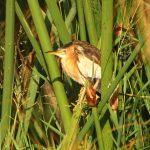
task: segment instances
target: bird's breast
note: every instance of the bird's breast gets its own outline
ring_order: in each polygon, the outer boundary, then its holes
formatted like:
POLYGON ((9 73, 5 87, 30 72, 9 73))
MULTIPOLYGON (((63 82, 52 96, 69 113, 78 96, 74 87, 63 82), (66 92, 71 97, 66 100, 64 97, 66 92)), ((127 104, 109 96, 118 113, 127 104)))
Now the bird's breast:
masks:
POLYGON ((73 58, 65 58, 61 59, 62 68, 65 73, 74 80, 80 84, 83 85, 85 84, 85 78, 84 77, 80 72, 77 65, 77 59, 76 61, 75 57, 71 57, 73 58))
POLYGON ((88 58, 87 57, 83 55, 79 55, 78 58, 77 64, 80 71, 83 75, 84 77, 89 78, 87 77, 92 78, 99 78, 100 80, 101 76, 101 69, 100 65, 94 62, 94 59, 93 61, 88 58))

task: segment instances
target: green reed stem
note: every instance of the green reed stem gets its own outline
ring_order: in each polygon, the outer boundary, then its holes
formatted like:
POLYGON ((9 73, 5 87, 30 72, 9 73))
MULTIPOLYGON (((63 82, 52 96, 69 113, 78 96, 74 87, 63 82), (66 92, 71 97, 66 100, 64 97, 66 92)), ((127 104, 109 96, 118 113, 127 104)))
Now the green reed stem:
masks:
MULTIPOLYGON (((14 5, 15 1, 13 0, 6 0, 6 20, 5 37, 5 49, 4 66, 4 76, 3 91, 2 104, 1 121, 1 140, 0 140, 2 143, 4 139, 10 128, 11 115, 12 99, 13 90, 14 72, 14 67, 15 61, 14 56, 15 52, 14 45, 14 32, 15 18, 14 5)), ((1 148, 1 143, 0 146, 1 148)))
POLYGON ((60 110, 62 118, 62 120, 65 130, 66 133, 69 128, 70 128, 70 124, 71 114, 68 104, 66 95, 63 84, 62 85, 61 79, 61 75, 57 65, 57 63, 54 56, 50 55, 49 56, 46 52, 50 50, 52 50, 52 48, 51 44, 49 40, 48 32, 47 32, 46 28, 42 15, 38 1, 39 0, 28 0, 28 4, 31 11, 31 12, 37 31, 41 45, 43 51, 44 57, 46 61, 49 75, 50 75, 51 80, 58 103, 60 110))

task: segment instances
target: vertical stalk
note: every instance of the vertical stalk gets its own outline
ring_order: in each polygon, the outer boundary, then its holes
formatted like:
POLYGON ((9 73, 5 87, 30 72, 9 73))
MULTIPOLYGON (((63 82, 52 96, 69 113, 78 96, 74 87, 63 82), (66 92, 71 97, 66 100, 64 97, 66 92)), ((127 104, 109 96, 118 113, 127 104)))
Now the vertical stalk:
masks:
POLYGON ((90 0, 84 0, 84 12, 87 28, 90 41, 91 44, 97 46, 98 42, 98 39, 96 30, 94 20, 93 12, 92 12, 90 0))
POLYGON ((60 37, 60 41, 61 40, 63 44, 65 44, 71 41, 71 36, 68 31, 66 26, 61 15, 57 5, 56 0, 46 0, 47 5, 53 20, 56 27, 58 31, 60 37))
POLYGON ((95 107, 93 107, 92 110, 92 112, 94 120, 95 126, 97 137, 97 138, 99 149, 104 150, 104 144, 103 140, 102 131, 100 126, 100 122, 98 116, 97 108, 95 107))
POLYGON ((70 10, 65 20, 65 23, 68 29, 70 29, 70 27, 74 18, 75 18, 77 12, 76 8, 76 4, 74 0, 73 0, 71 5, 72 5, 70 10))
POLYGON ((15 54, 14 45, 14 28, 15 20, 14 3, 16 1, 12 0, 6 0, 6 20, 5 37, 5 49, 4 66, 4 80, 3 89, 2 106, 1 123, 1 141, 2 143, 10 127, 11 110, 12 102, 13 85, 14 75, 14 52, 15 54))
MULTIPOLYGON (((139 1, 140 3, 136 16, 136 18, 138 21, 137 25, 138 33, 138 35, 141 46, 144 41, 145 43, 144 49, 143 47, 141 54, 142 52, 142 58, 144 66, 144 67, 148 80, 150 80, 150 53, 149 49, 150 41, 150 32, 149 25, 147 21, 145 12, 144 1, 139 1)), ((147 110, 150 110, 150 101, 148 99, 144 99, 145 104, 147 108, 147 110)))
POLYGON ((111 0, 103 0, 102 3, 102 40, 101 55, 102 75, 101 88, 101 92, 102 100, 108 89, 108 86, 112 78, 112 72, 113 74, 112 67, 112 50, 113 44, 112 46, 113 41, 112 36, 113 38, 113 30, 112 32, 113 26, 113 1, 111 0))
MULTIPOLYGON (((101 63, 102 71, 101 88, 101 99, 104 99, 104 97, 107 92, 110 82, 112 78, 113 72, 112 60, 112 56, 113 38, 112 40, 113 34, 113 0, 102 0, 102 39, 101 44, 102 42, 101 53, 101 63)), ((104 114, 105 115, 101 116, 101 121, 104 122, 104 117, 106 121, 102 130, 103 138, 108 140, 107 141, 105 139, 104 144, 105 149, 112 149, 113 144, 111 132, 109 133, 106 131, 111 131, 111 129, 109 119, 109 113, 107 110, 107 106, 105 105, 103 109, 104 114)))
POLYGON ((70 128, 70 123, 71 115, 70 108, 69 110, 66 94, 62 83, 61 80, 60 82, 61 78, 60 72, 58 68, 57 63, 54 56, 50 55, 49 56, 46 52, 50 50, 52 50, 52 48, 51 44, 49 40, 48 32, 47 32, 46 28, 42 15, 38 1, 39 0, 28 0, 28 4, 30 8, 33 19, 34 22, 36 27, 39 38, 43 52, 47 65, 48 69, 48 73, 49 73, 54 90, 58 103, 60 110, 62 118, 62 120, 65 130, 66 133, 69 128, 70 128))
POLYGON ((85 21, 83 9, 83 0, 76 0, 78 13, 79 25, 80 39, 84 41, 86 41, 86 36, 85 21))
POLYGON ((136 19, 138 20, 137 24, 138 32, 137 30, 138 34, 139 40, 142 46, 143 41, 144 43, 145 41, 145 45, 142 51, 143 57, 142 57, 144 64, 145 70, 148 78, 150 81, 150 69, 148 63, 150 64, 150 54, 149 50, 150 36, 150 32, 149 25, 146 20, 144 6, 144 2, 142 1, 138 1, 142 4, 140 4, 136 15, 136 19))

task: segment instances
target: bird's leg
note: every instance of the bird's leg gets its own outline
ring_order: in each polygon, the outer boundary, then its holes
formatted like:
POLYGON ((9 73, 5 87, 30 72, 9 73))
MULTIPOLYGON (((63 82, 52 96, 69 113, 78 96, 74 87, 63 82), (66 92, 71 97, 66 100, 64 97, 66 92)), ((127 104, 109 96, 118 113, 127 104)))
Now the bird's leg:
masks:
POLYGON ((86 96, 87 102, 91 107, 92 105, 92 107, 97 105, 96 91, 93 86, 91 80, 90 82, 87 78, 86 83, 86 96))

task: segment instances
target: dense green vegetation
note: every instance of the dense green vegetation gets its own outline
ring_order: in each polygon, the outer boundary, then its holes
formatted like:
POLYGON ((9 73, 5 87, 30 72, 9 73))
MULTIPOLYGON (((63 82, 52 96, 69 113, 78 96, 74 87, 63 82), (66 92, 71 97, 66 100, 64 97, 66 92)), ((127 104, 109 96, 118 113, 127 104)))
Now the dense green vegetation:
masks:
POLYGON ((119 149, 129 149, 146 150, 150 149, 150 51, 149 47, 150 43, 150 2, 147 0, 79 0, 28 0, 24 1, 20 0, 0 0, 0 105, 0 146, 4 149, 46 149, 81 149, 85 150, 90 149, 112 150, 119 149), (78 39, 82 41, 86 41, 99 48, 101 55, 101 63, 102 73, 99 103, 96 107, 90 107, 87 103, 84 89, 62 72, 59 60, 54 56, 46 53, 64 45, 74 39, 78 39))

